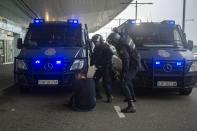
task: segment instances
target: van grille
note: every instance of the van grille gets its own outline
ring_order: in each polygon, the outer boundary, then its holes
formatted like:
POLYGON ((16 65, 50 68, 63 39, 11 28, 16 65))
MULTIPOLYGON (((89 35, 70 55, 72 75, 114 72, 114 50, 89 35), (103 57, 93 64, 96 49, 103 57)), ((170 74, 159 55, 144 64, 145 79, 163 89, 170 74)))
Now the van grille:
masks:
POLYGON ((183 62, 182 66, 177 66, 177 61, 169 60, 163 61, 162 60, 160 65, 155 65, 152 60, 144 60, 142 61, 146 71, 150 73, 154 73, 152 72, 159 74, 170 74, 168 73, 172 74, 183 75, 183 73, 188 71, 189 67, 190 64, 188 62, 184 63, 186 62, 183 62))

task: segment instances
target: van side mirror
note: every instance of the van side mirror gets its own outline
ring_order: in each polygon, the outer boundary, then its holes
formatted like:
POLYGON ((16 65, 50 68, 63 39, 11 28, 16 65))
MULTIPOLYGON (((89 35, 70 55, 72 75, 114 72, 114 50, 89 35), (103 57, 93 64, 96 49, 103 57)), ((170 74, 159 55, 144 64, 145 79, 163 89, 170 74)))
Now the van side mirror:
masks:
POLYGON ((192 40, 188 40, 188 49, 192 51, 193 47, 193 41, 192 40))
POLYGON ((22 49, 23 45, 22 42, 22 38, 18 38, 17 41, 17 47, 18 49, 22 49))

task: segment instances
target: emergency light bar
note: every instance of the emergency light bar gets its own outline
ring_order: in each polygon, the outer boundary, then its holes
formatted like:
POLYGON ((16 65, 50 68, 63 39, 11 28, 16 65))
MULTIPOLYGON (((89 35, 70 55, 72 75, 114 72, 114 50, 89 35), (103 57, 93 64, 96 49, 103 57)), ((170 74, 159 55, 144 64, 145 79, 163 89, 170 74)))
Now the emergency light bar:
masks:
POLYGON ((68 19, 67 22, 71 24, 78 24, 80 22, 76 19, 68 19))
POLYGON ((137 19, 138 20, 134 19, 130 19, 128 22, 132 24, 139 25, 141 22, 141 20, 137 19))
POLYGON ((165 20, 161 22, 161 23, 169 25, 175 26, 175 24, 176 24, 174 20, 165 20))
POLYGON ((33 23, 37 24, 42 23, 44 23, 44 19, 35 19, 34 18, 33 23))

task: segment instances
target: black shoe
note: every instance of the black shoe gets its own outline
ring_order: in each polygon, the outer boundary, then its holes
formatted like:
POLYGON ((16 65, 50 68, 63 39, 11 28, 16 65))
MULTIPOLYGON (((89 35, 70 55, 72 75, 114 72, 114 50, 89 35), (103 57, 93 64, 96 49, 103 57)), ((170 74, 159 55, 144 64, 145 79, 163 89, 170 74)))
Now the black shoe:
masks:
POLYGON ((107 99, 107 103, 112 103, 112 98, 111 97, 107 99))
POLYGON ((135 107, 127 107, 123 109, 120 111, 123 113, 135 113, 136 111, 135 107))
POLYGON ((70 103, 66 103, 65 106, 70 109, 71 107, 72 109, 72 103, 68 102, 70 103))
POLYGON ((108 103, 112 103, 113 96, 109 96, 111 97, 107 97, 107 100, 104 102, 108 103))
MULTIPOLYGON (((128 99, 126 98, 122 101, 127 102, 128 102, 128 99)), ((134 99, 133 102, 136 102, 136 99, 134 99)))
POLYGON ((127 102, 128 102, 128 99, 126 98, 122 101, 127 102))
POLYGON ((133 102, 132 101, 128 101, 128 107, 126 107, 126 108, 121 110, 121 112, 126 113, 135 113, 136 112, 136 108, 133 102))

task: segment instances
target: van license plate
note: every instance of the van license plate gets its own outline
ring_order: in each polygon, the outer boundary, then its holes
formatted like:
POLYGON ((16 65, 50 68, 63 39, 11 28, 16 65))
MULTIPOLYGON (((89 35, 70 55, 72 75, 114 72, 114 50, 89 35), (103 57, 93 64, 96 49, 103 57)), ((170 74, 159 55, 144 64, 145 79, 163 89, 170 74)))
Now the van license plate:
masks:
POLYGON ((177 82, 171 81, 157 81, 157 86, 164 87, 176 87, 177 86, 177 82))
POLYGON ((38 80, 38 84, 41 85, 58 85, 58 80, 38 80))

